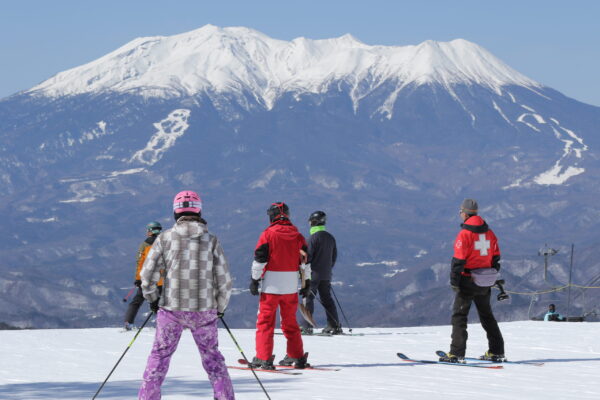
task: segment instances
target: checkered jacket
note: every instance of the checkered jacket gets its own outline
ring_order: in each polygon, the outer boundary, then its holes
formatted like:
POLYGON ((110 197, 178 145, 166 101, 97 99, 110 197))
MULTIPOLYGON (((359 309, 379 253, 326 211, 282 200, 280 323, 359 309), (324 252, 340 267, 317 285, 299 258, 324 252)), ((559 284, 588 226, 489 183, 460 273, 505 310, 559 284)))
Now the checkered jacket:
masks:
POLYGON ((217 237, 209 233, 205 224, 191 217, 181 217, 172 228, 162 233, 155 241, 145 261, 140 274, 142 282, 142 289, 145 299, 152 302, 159 298, 157 283, 161 277, 161 268, 163 271, 163 292, 159 304, 161 308, 174 311, 206 311, 214 308, 223 313, 228 304, 232 289, 232 282, 227 261, 217 237))

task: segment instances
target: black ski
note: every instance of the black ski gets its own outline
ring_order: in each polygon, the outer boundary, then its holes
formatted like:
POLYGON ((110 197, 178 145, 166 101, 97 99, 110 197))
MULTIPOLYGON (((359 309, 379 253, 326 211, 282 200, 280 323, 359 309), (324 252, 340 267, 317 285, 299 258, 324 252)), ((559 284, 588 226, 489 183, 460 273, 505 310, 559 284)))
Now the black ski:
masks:
POLYGON ((404 361, 417 363, 428 364, 435 364, 455 366, 470 367, 492 369, 503 369, 503 366, 499 365, 489 365, 489 363, 456 363, 444 362, 436 360, 426 360, 412 359, 402 353, 397 353, 397 356, 404 361))
MULTIPOLYGON (((501 362, 496 362, 491 360, 487 360, 479 358, 469 357, 465 357, 465 360, 470 361, 476 361, 481 363, 506 364, 515 364, 524 365, 539 366, 543 366, 545 362, 527 361, 510 361, 506 360, 501 362)), ((442 357, 446 355, 446 353, 438 350, 436 353, 438 356, 442 357)))
MULTIPOLYGON (((539 367, 544 365, 545 363, 544 362, 530 361, 504 361, 500 363, 503 364, 513 364, 524 365, 537 366, 539 367)), ((496 362, 494 362, 490 360, 483 360, 478 358, 466 357, 465 358, 466 360, 483 362, 499 364, 496 362)))

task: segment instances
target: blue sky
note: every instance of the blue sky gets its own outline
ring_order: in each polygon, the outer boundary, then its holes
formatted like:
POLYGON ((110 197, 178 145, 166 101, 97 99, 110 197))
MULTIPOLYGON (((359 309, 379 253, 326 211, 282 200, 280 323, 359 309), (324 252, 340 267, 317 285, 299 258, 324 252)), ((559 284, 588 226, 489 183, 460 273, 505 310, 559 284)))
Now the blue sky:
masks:
POLYGON ((246 26, 260 31, 274 38, 288 40, 302 36, 314 39, 334 37, 349 33, 367 44, 396 45, 417 44, 428 39, 444 41, 462 37, 486 48, 518 71, 577 100, 600 106, 600 1, 508 0, 499 1, 423 0, 418 1, 384 0, 343 1, 333 0, 274 1, 268 0, 168 0, 106 0, 95 2, 80 0, 2 0, 0 4, 0 98, 31 87, 59 72, 93 60, 140 36, 170 35, 195 29, 208 23, 220 26, 246 26))

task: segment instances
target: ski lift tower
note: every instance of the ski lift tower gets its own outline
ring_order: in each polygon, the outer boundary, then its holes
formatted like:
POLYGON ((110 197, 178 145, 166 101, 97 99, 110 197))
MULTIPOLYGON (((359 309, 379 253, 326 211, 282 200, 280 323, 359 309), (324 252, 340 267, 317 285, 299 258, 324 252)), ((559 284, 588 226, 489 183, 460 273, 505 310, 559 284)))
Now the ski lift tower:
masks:
POLYGON ((551 248, 550 249, 546 243, 545 246, 538 251, 538 255, 542 256, 543 254, 544 258, 544 281, 548 282, 547 281, 547 280, 548 258, 558 253, 558 250, 551 248))

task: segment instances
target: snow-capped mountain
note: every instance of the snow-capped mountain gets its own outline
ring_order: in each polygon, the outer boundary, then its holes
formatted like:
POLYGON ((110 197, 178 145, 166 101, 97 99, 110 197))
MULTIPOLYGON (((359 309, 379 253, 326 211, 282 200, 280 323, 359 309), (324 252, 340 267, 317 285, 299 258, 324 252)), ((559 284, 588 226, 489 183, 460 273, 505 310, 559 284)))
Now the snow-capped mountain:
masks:
POLYGON ((360 100, 369 95, 386 83, 393 82, 396 86, 382 106, 382 111, 392 106, 399 91, 410 85, 440 84, 450 91, 457 84, 478 85, 492 89, 500 94, 503 86, 517 85, 535 89, 541 85, 517 72, 476 44, 460 39, 448 43, 427 41, 415 46, 369 46, 348 35, 333 39, 317 40, 298 38, 290 42, 273 39, 259 32, 246 28, 223 28, 207 25, 197 30, 174 36, 139 38, 95 61, 59 74, 26 92, 37 95, 57 97, 102 92, 137 93, 145 96, 169 98, 211 93, 217 96, 224 94, 242 96, 248 92, 270 110, 279 97, 289 92, 320 94, 327 93, 332 85, 343 84, 347 86, 355 108, 359 107, 360 100))
MULTIPOLYGON (((265 209, 274 201, 287 201, 298 226, 307 233, 306 217, 317 208, 329 213, 329 229, 338 239, 341 257, 334 276, 340 297, 348 299, 347 311, 358 325, 431 323, 445 321, 450 294, 447 285, 447 264, 459 222, 456 210, 463 197, 478 198, 483 216, 497 233, 504 255, 507 284, 535 287, 545 284, 522 272, 524 264, 541 266, 536 250, 545 243, 591 249, 600 220, 598 194, 600 108, 580 103, 515 71, 480 46, 460 39, 445 43, 428 41, 412 47, 367 46, 349 35, 327 40, 275 40, 251 29, 207 27, 175 36, 137 39, 91 63, 62 72, 31 89, 0 100, 0 182, 3 194, 0 212, 7 227, 0 235, 0 251, 7 273, 0 276, 0 321, 19 326, 97 326, 120 323, 123 296, 131 285, 135 253, 147 222, 157 219, 167 227, 172 223, 170 203, 174 194, 186 187, 201 193, 209 226, 220 238, 231 263, 237 289, 230 311, 238 326, 252 326, 256 307, 246 288, 255 240, 267 223, 265 209), (430 312, 433 300, 441 309, 430 312)), ((582 283, 600 273, 597 253, 587 249, 575 276, 582 283)), ((513 302, 518 318, 527 316, 528 297, 513 302)), ((556 280, 563 280, 567 260, 552 271, 556 280)))

